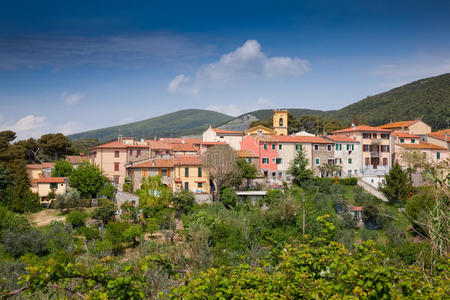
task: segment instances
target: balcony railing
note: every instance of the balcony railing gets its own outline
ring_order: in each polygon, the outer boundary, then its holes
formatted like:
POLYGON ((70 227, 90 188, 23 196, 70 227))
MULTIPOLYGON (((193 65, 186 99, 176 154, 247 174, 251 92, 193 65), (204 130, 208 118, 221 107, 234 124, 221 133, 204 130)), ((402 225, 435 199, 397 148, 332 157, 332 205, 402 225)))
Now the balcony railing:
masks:
POLYGON ((380 139, 371 139, 371 144, 377 144, 378 145, 382 143, 382 140, 380 139))
POLYGON ((380 152, 378 151, 371 151, 371 156, 374 157, 379 157, 380 156, 380 152))

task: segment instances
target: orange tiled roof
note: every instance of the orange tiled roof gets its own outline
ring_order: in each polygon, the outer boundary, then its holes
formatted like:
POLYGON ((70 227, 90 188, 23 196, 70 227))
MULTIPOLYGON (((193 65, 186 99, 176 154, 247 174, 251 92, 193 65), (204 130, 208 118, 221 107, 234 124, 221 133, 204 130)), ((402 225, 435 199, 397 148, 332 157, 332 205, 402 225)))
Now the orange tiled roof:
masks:
POLYGON ((164 142, 171 143, 185 143, 196 144, 200 144, 204 141, 200 138, 160 138, 159 140, 164 142))
POLYGON ((113 141, 100 145, 96 146, 90 149, 90 150, 97 149, 117 149, 136 148, 148 148, 148 145, 142 145, 130 144, 126 144, 121 141, 113 141))
POLYGON ((335 142, 351 142, 358 143, 360 142, 356 140, 345 135, 330 135, 325 137, 335 142))
POLYGON ((443 130, 442 130, 430 133, 427 135, 443 140, 450 141, 450 129, 445 129, 443 130), (446 138, 445 134, 446 135, 447 133, 447 138, 446 138))
POLYGON ((66 156, 66 159, 69 163, 74 164, 80 164, 84 162, 88 162, 89 160, 88 158, 80 156, 66 156))
POLYGON ((399 128, 408 127, 417 122, 419 121, 417 120, 412 120, 408 121, 403 121, 395 122, 387 124, 385 124, 378 127, 384 129, 388 129, 399 128))
POLYGON ((200 155, 177 155, 173 157, 174 165, 182 166, 185 165, 202 165, 202 159, 200 155))
POLYGON ((220 145, 227 144, 226 142, 202 142, 202 145, 209 146, 216 145, 220 145))
POLYGON ((131 165, 130 168, 172 168, 174 165, 174 163, 172 159, 161 159, 157 158, 142 163, 131 165))
POLYGON ((406 132, 394 131, 393 133, 392 131, 392 136, 402 138, 418 138, 420 137, 415 135, 408 133, 410 132, 406 132))
POLYGON ((427 150, 425 149, 440 150, 445 150, 447 149, 436 145, 424 142, 421 143, 417 144, 397 144, 400 146, 404 148, 413 149, 422 149, 427 150))
POLYGON ((172 145, 166 142, 160 141, 150 140, 146 140, 146 142, 149 146, 151 149, 166 150, 170 150, 172 149, 172 145))
POLYGON ((196 152, 200 149, 192 144, 185 144, 187 143, 181 144, 182 143, 178 144, 172 144, 172 148, 174 152, 196 152))
POLYGON ((391 132, 391 130, 386 129, 378 127, 374 127, 366 125, 358 125, 360 126, 351 127, 344 129, 335 131, 332 133, 346 133, 363 131, 380 132, 391 132))
POLYGON ((63 177, 42 177, 37 180, 37 183, 63 183, 65 182, 65 178, 63 177))
POLYGON ((364 207, 362 206, 351 206, 350 205, 349 210, 353 212, 362 211, 364 210, 364 207))
POLYGON ((249 150, 237 150, 237 153, 239 157, 244 158, 253 158, 258 157, 253 151, 249 150))
POLYGON ((212 128, 211 126, 211 129, 217 133, 222 134, 238 134, 242 135, 244 133, 235 131, 220 129, 216 128, 212 128))
POLYGON ((45 162, 41 164, 27 164, 26 167, 28 169, 50 169, 54 167, 54 163, 50 162, 45 162))

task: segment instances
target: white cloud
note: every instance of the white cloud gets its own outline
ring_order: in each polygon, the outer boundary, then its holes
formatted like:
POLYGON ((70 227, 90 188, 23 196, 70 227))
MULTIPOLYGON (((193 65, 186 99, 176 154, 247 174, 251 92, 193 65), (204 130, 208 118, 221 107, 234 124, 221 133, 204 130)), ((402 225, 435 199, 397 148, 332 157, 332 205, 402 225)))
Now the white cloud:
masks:
POLYGON ((274 106, 274 102, 270 99, 261 97, 258 99, 256 104, 258 108, 270 108, 274 106))
POLYGON ((168 87, 168 91, 172 93, 180 92, 189 94, 193 95, 197 95, 199 91, 197 88, 190 87, 187 85, 190 80, 190 78, 189 77, 184 75, 185 74, 179 74, 169 83, 168 87))
POLYGON ((205 109, 215 111, 229 115, 233 116, 237 116, 242 114, 242 112, 241 108, 237 105, 233 104, 225 105, 218 104, 214 104, 209 106, 205 109))
POLYGON ((70 93, 64 92, 60 95, 63 100, 65 104, 70 106, 78 104, 85 96, 84 94, 78 93, 70 93))
POLYGON ((37 116, 30 114, 20 119, 15 123, 11 125, 5 124, 0 126, 0 131, 7 130, 11 130, 15 132, 18 140, 25 138, 32 137, 39 137, 47 131, 45 129, 47 125, 45 116, 37 116))
POLYGON ((171 84, 178 81, 184 85, 177 85, 175 90, 179 91, 185 88, 196 89, 197 93, 201 87, 211 83, 218 84, 240 81, 250 78, 270 78, 290 76, 298 77, 309 70, 309 61, 298 58, 284 57, 268 57, 262 52, 260 44, 255 40, 248 40, 242 46, 231 52, 224 55, 217 61, 201 66, 195 74, 195 81, 191 83, 192 87, 188 85, 189 77, 183 74, 178 75, 173 79, 169 85, 169 91, 174 91, 170 89, 171 84))
POLYGON ((56 126, 56 132, 59 132, 65 134, 63 135, 67 135, 79 132, 83 130, 84 129, 81 123, 74 121, 70 120, 65 123, 58 126, 56 126))

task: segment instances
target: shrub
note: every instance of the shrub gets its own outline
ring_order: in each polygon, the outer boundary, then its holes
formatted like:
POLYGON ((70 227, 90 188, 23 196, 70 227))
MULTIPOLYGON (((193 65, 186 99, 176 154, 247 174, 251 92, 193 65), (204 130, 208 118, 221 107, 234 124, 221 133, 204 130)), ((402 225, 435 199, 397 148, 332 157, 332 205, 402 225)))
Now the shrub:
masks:
POLYGON ((268 191, 265 197, 265 202, 270 205, 274 204, 280 201, 285 197, 283 191, 274 189, 272 189, 268 191))
POLYGON ((109 242, 111 246, 111 249, 115 255, 117 255, 122 251, 123 247, 122 243, 126 241, 126 240, 123 234, 127 229, 130 226, 126 223, 122 222, 110 222, 106 227, 106 229, 105 240, 109 242))
POLYGON ((357 185, 358 179, 356 177, 352 177, 350 178, 343 178, 339 179, 339 181, 338 182, 343 185, 349 186, 353 186, 357 185))
POLYGON ((111 203, 111 204, 98 207, 94 210, 92 217, 94 219, 102 221, 104 225, 108 224, 109 222, 114 220, 115 216, 117 210, 114 204, 111 203))
POLYGON ((129 182, 131 183, 124 183, 122 189, 125 192, 132 193, 133 191, 133 183, 129 182))
POLYGON ((109 183, 105 183, 100 189, 98 193, 99 197, 105 197, 108 199, 112 200, 114 196, 115 190, 115 188, 113 184, 108 182, 109 183))
POLYGON ((222 202, 223 204, 226 208, 230 208, 235 207, 238 201, 238 197, 233 189, 232 189, 228 187, 224 189, 223 189, 221 193, 222 202))
POLYGON ((185 190, 172 194, 171 198, 171 202, 173 203, 175 209, 180 213, 185 212, 185 213, 189 213, 194 205, 195 204, 195 200, 194 195, 191 191, 187 190, 185 190))
POLYGON ((124 239, 129 242, 132 241, 133 243, 133 247, 136 247, 137 243, 137 237, 141 236, 143 232, 142 231, 142 227, 139 225, 138 225, 134 224, 136 225, 132 225, 126 229, 123 233, 124 239))
POLYGON ((95 240, 100 238, 100 233, 98 229, 96 228, 88 227, 84 226, 80 228, 79 228, 78 232, 84 236, 87 241, 95 240))
POLYGON ((5 251, 16 257, 19 257, 27 253, 32 253, 41 255, 47 252, 47 241, 41 232, 37 229, 31 229, 24 232, 16 232, 8 231, 4 232, 2 239, 4 246, 5 251))
POLYGON ((58 194, 56 197, 56 205, 55 203, 56 208, 61 210, 65 209, 69 209, 77 207, 79 204, 80 197, 80 193, 75 189, 70 189, 72 190, 67 191, 63 194, 58 194))
POLYGON ((69 213, 66 218, 66 222, 71 224, 74 227, 72 228, 77 228, 81 227, 85 225, 85 221, 87 217, 86 213, 82 212, 83 211, 74 210, 69 213))

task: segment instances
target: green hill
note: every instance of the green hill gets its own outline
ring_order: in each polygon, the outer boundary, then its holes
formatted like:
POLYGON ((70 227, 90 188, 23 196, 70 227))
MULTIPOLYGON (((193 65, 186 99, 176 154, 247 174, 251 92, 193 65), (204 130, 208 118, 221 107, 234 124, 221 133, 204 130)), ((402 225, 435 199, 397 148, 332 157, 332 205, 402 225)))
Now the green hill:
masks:
POLYGON ((187 109, 136 122, 100 129, 88 131, 71 135, 68 137, 72 140, 91 138, 96 138, 101 142, 116 139, 119 133, 124 136, 132 136, 136 138, 168 137, 185 136, 185 135, 198 134, 205 130, 210 125, 217 126, 232 119, 232 117, 224 114, 212 111, 196 109, 187 109))
POLYGON ((327 112, 325 116, 328 118, 335 118, 348 123, 352 118, 356 118, 370 125, 375 126, 387 123, 391 121, 412 120, 420 117, 424 122, 432 126, 433 130, 437 130, 447 128, 450 117, 450 73, 418 80, 383 93, 368 97, 364 99, 334 112, 327 112))

